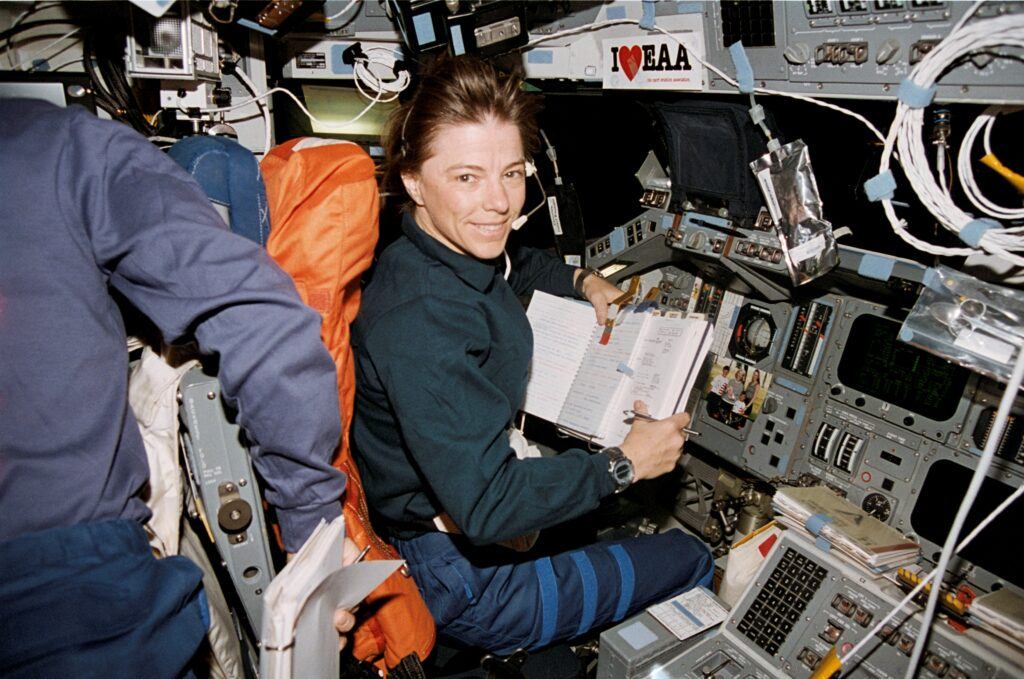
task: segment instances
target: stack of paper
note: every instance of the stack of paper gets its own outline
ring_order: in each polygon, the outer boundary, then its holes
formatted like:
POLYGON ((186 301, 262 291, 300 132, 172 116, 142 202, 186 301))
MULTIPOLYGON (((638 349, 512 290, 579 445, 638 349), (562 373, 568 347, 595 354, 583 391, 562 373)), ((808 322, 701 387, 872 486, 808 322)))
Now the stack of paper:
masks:
POLYGON ((920 546, 898 531, 885 524, 824 486, 801 488, 787 487, 779 490, 773 498, 774 509, 781 514, 780 520, 788 526, 809 532, 817 538, 825 541, 856 562, 874 572, 883 572, 915 561, 920 553, 920 546))
POLYGON ((263 627, 261 636, 260 675, 262 679, 286 679, 292 677, 337 677, 339 673, 338 635, 333 626, 334 611, 338 608, 351 609, 403 563, 399 560, 363 562, 342 568, 344 533, 343 516, 329 523, 321 522, 300 550, 272 581, 264 595, 263 627))
POLYGON ((1024 649, 1024 597, 1005 587, 978 597, 971 603, 969 611, 971 622, 1003 639, 1024 649))

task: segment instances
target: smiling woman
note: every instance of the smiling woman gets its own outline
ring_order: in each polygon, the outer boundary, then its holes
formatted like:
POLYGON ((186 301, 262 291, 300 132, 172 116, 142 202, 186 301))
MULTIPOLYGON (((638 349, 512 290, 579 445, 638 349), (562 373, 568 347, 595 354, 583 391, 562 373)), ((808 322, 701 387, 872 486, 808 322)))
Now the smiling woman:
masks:
POLYGON ((417 172, 407 172, 402 175, 403 184, 415 204, 414 217, 424 231, 456 252, 482 259, 495 259, 503 252, 514 219, 520 214, 525 198, 525 162, 519 130, 514 124, 499 119, 491 114, 483 122, 441 126, 431 145, 432 154, 417 172))
POLYGON ((381 254, 352 332, 357 392, 351 439, 368 498, 382 529, 406 560, 442 636, 501 654, 578 636, 710 578, 711 558, 701 544, 677 531, 551 555, 519 555, 509 549, 529 549, 536 531, 580 516, 634 479, 651 478, 672 470, 680 456, 686 413, 661 421, 637 421, 621 446, 593 455, 575 448, 552 458, 527 457, 525 438, 509 428, 524 399, 533 351, 531 328, 518 298, 536 290, 589 299, 600 321, 619 290, 599 277, 567 265, 539 250, 505 247, 525 198, 526 161, 537 144, 536 102, 521 90, 517 79, 501 75, 479 59, 442 57, 424 76, 414 97, 394 113, 386 140, 389 178, 409 195, 401 236, 381 254))

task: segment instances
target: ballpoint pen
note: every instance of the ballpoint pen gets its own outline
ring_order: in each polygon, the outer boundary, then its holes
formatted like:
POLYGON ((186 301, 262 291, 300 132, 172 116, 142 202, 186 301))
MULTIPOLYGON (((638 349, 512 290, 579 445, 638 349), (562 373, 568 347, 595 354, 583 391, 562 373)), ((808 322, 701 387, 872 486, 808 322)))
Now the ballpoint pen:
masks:
MULTIPOLYGON (((632 409, 628 409, 623 411, 624 414, 629 415, 635 418, 647 421, 656 421, 656 418, 646 414, 640 413, 632 409)), ((683 428, 679 431, 691 436, 701 436, 700 432, 694 430, 689 428, 683 428)))

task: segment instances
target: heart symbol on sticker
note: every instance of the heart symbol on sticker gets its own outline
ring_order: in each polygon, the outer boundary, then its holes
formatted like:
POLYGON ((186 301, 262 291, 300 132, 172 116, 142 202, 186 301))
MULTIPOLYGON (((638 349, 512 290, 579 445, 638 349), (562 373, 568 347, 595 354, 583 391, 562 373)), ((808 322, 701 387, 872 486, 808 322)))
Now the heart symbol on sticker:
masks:
POLYGON ((620 66, 629 80, 632 81, 639 70, 642 60, 642 54, 639 46, 635 45, 631 47, 619 47, 618 56, 620 66))

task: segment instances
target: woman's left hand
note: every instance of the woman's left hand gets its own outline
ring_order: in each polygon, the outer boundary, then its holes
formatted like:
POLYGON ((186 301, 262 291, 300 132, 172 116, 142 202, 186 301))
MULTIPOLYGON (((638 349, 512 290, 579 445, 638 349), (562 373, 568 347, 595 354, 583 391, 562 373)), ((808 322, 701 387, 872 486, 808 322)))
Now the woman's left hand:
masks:
POLYGON ((585 275, 582 288, 583 295, 594 306, 597 323, 603 325, 607 319, 609 305, 616 299, 624 294, 624 292, 600 276, 592 274, 588 275, 588 271, 584 269, 578 269, 575 276, 585 275))
MULTIPOLYGON (((335 628, 339 634, 339 651, 344 649, 348 641, 348 634, 356 625, 356 619, 354 614, 354 610, 348 610, 340 608, 336 609, 333 617, 333 621, 335 628)), ((344 542, 342 564, 346 566, 355 563, 358 559, 360 555, 360 551, 355 544, 350 538, 346 537, 344 542)))

